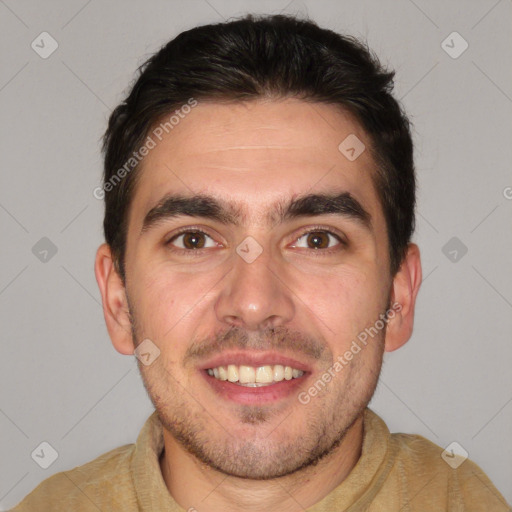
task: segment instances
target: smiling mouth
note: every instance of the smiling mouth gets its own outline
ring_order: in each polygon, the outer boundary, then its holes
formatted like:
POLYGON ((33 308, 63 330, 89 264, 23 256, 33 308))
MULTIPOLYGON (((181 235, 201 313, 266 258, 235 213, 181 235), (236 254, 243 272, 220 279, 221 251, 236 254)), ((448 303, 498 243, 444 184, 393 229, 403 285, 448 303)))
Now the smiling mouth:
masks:
POLYGON ((269 386, 279 382, 301 378, 305 372, 289 366, 278 365, 267 365, 255 367, 251 366, 229 364, 229 365, 210 368, 206 370, 209 375, 217 380, 230 382, 241 386, 250 387, 260 387, 269 386))

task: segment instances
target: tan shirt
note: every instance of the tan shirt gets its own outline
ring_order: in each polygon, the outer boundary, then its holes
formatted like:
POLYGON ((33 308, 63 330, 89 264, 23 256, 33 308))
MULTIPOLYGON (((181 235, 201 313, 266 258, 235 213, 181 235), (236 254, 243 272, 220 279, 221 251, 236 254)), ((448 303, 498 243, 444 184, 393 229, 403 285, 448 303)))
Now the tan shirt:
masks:
MULTIPOLYGON (((398 433, 391 434, 383 420, 367 407, 364 416, 364 433, 361 457, 347 478, 328 495, 307 511, 311 512, 356 511, 379 512, 413 512, 440 511, 503 512, 512 510, 479 466, 467 459, 457 469, 453 469, 441 457, 443 449, 421 436, 398 433)), ((184 512, 168 492, 160 471, 159 458, 164 446, 162 428, 155 411, 145 423, 135 443, 117 448, 84 465, 56 474, 39 484, 12 512, 65 512, 150 511, 184 512)), ((189 510, 207 511, 204 504, 190 504, 189 510)))

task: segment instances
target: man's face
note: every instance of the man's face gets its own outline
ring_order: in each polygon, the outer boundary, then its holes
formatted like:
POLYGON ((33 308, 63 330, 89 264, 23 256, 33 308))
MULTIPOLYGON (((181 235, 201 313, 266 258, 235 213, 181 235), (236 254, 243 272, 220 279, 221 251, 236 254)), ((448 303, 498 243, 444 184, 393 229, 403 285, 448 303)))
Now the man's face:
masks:
MULTIPOLYGON (((139 365, 147 391, 172 438, 201 461, 228 474, 251 478, 272 478, 296 471, 333 449, 373 396, 381 366, 385 328, 379 331, 324 387, 306 403, 297 396, 318 382, 364 329, 374 325, 389 305, 391 285, 386 225, 372 179, 374 164, 370 155, 368 138, 354 119, 333 107, 290 99, 283 101, 255 102, 228 104, 200 103, 162 139, 145 159, 130 211, 126 257, 126 291, 132 315, 135 345, 148 338, 160 349, 160 355, 150 366, 139 365), (171 208, 154 209, 172 195, 186 198, 199 195, 211 197, 194 215, 170 215, 171 208), (355 134, 368 148, 352 162, 337 147, 350 134, 355 134), (327 205, 322 198, 289 205, 309 195, 341 196, 327 205)), ((176 200, 171 206, 182 212, 191 205, 176 200)))

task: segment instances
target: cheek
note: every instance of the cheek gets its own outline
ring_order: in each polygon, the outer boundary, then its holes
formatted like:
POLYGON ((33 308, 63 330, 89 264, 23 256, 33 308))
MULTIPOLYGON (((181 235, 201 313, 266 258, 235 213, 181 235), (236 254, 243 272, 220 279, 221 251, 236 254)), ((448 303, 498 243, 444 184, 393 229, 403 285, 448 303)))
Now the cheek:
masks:
POLYGON ((362 269, 348 266, 337 272, 332 272, 327 276, 317 280, 315 285, 300 288, 299 296, 321 322, 325 329, 326 338, 333 339, 336 346, 344 346, 350 343, 353 338, 366 327, 379 318, 379 314, 384 311, 382 285, 377 278, 377 273, 370 269, 362 269))
POLYGON ((154 265, 149 271, 141 266, 138 272, 134 272, 133 302, 135 302, 138 320, 144 331, 144 335, 152 339, 159 340, 159 344, 168 346, 171 341, 175 350, 180 339, 185 344, 198 321, 198 317, 205 301, 208 290, 212 288, 219 279, 214 272, 201 274, 201 276, 180 272, 168 265, 154 265))

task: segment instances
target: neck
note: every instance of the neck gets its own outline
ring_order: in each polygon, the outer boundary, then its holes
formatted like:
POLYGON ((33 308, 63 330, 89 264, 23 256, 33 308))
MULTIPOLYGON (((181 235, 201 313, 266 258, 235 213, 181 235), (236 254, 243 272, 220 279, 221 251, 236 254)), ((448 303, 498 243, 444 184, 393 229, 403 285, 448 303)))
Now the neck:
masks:
POLYGON ((178 504, 186 510, 217 512, 228 510, 235 512, 247 511, 290 512, 302 511, 320 501, 345 480, 360 458, 363 438, 363 412, 349 428, 339 445, 316 465, 308 467, 287 476, 271 480, 251 480, 225 475, 200 462, 182 448, 165 428, 164 441, 165 448, 159 460, 163 478, 170 493, 178 504))

